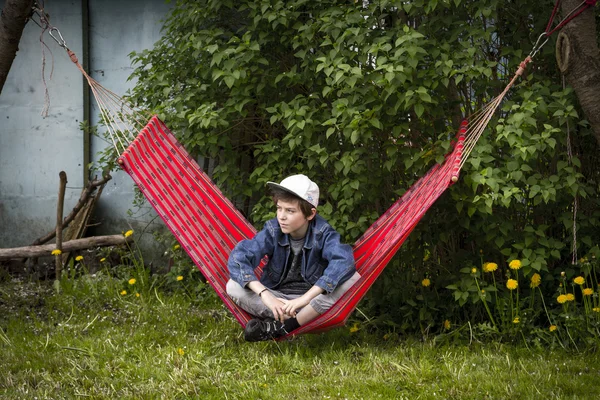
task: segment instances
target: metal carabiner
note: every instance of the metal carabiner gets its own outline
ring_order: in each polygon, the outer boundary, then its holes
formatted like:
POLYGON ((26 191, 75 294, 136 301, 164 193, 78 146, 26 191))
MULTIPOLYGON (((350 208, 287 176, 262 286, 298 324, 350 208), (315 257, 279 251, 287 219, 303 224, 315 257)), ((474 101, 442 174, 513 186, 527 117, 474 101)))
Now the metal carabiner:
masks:
POLYGON ((49 35, 62 47, 65 49, 67 49, 66 41, 65 41, 60 32, 56 27, 51 27, 49 31, 49 35), (58 39, 54 34, 54 33, 55 31, 58 36, 58 39))
POLYGON ((530 58, 533 58, 549 40, 549 37, 546 32, 543 32, 538 38, 529 55, 530 58), (540 42, 544 36, 545 37, 547 38, 540 44, 540 42))

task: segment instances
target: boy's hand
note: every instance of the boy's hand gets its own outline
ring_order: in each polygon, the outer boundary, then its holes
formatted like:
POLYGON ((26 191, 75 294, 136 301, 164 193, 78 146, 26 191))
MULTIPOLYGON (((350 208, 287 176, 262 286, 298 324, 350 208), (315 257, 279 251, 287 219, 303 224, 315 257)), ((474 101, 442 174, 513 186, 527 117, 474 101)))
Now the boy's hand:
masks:
POLYGON ((283 310, 288 316, 294 317, 299 309, 304 307, 310 303, 310 299, 304 296, 291 300, 281 300, 284 304, 283 310))
POLYGON ((265 291, 261 296, 262 301, 272 312, 276 320, 283 322, 285 313, 284 306, 284 300, 276 297, 271 293, 269 291, 265 291))

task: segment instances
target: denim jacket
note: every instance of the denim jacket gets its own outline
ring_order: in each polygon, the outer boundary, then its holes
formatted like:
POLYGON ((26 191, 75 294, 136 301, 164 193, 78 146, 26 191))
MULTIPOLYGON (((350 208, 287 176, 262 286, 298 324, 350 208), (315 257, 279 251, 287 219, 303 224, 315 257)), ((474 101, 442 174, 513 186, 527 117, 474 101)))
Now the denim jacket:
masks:
MULTIPOLYGON (((356 272, 353 252, 351 246, 340 243, 340 235, 329 224, 326 220, 317 214, 309 224, 303 249, 301 273, 306 281, 321 288, 327 293, 331 292, 341 283, 347 280, 356 272)), ((262 284, 268 288, 276 288, 283 279, 284 270, 291 252, 289 235, 282 232, 276 218, 266 222, 264 227, 253 239, 243 240, 237 244, 230 254, 228 264, 231 279, 244 287, 251 281, 257 280, 254 270, 264 256, 269 257, 260 280, 262 284)))

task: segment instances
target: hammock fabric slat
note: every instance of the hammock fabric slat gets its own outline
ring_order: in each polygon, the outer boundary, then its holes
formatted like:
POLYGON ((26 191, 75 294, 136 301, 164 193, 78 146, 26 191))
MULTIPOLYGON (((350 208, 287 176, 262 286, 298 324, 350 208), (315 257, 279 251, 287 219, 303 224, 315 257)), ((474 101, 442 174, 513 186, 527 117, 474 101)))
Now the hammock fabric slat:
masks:
MULTIPOLYGON (((154 115, 119 158, 119 163, 135 182, 143 194, 220 297, 243 327, 253 317, 235 304, 227 294, 225 288, 228 280, 227 259, 230 252, 240 240, 253 237, 257 231, 224 195, 192 158, 160 119, 154 115)), ((361 278, 330 310, 293 332, 294 335, 303 333, 324 331, 343 324, 428 209, 456 179, 467 125, 465 121, 461 127, 453 148, 442 164, 437 164, 418 181, 377 220, 354 245, 356 266, 361 278)), ((255 269, 258 276, 262 273, 262 264, 255 269)))

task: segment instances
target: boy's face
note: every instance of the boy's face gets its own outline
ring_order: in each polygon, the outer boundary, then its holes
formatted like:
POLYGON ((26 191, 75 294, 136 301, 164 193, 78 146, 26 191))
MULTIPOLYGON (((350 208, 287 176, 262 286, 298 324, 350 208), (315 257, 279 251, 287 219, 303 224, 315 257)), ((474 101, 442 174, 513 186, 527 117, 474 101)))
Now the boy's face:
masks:
POLYGON ((312 209, 313 212, 311 216, 307 217, 303 214, 299 206, 298 201, 287 202, 279 199, 276 206, 277 210, 277 219, 280 225, 282 232, 288 234, 295 239, 300 239, 304 237, 307 231, 309 223, 314 217, 316 213, 316 209, 312 209))

